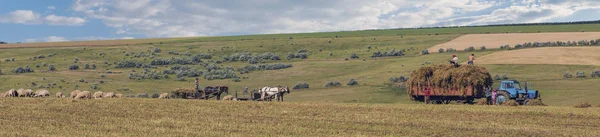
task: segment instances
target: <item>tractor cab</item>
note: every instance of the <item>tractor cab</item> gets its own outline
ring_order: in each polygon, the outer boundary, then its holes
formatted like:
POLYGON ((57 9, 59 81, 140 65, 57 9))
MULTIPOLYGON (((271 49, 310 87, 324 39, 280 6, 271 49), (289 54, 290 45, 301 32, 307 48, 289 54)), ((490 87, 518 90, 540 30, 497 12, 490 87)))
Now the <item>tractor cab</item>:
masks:
POLYGON ((497 95, 497 98, 502 98, 499 100, 497 99, 497 103, 501 104, 510 99, 513 99, 518 102, 522 104, 527 103, 526 100, 539 98, 539 94, 537 90, 527 89, 528 85, 526 81, 522 86, 520 82, 516 80, 503 80, 505 81, 501 81, 500 86, 498 90, 505 93, 497 95))

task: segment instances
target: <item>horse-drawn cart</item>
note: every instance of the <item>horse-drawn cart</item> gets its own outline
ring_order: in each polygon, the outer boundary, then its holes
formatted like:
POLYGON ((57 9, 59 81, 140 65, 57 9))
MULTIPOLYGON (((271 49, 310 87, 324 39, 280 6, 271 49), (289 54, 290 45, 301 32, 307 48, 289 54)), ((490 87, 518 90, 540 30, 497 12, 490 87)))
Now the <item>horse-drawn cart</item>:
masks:
POLYGON ((205 100, 216 97, 216 101, 221 99, 221 94, 224 93, 228 94, 229 88, 226 86, 208 86, 201 90, 197 91, 193 88, 179 88, 174 91, 172 91, 173 95, 178 98, 191 99, 205 99, 205 100))

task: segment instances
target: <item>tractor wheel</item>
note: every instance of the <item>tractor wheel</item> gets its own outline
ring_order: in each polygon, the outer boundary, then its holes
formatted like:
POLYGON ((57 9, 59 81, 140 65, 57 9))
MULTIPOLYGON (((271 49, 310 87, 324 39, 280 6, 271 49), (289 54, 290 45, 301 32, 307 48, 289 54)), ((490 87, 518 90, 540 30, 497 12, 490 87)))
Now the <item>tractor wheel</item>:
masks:
POLYGON ((525 105, 529 106, 530 104, 530 99, 527 99, 523 101, 521 105, 525 105))
POLYGON ((496 96, 496 105, 501 105, 510 100, 510 94, 509 96, 508 92, 504 91, 498 91, 498 94, 496 96))

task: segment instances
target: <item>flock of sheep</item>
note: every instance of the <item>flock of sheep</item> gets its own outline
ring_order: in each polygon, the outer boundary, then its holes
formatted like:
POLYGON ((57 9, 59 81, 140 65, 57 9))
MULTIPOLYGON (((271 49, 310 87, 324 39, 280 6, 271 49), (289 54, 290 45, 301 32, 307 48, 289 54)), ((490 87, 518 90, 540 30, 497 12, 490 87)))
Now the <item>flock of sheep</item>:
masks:
MULTIPOLYGON (((124 95, 120 93, 110 92, 106 92, 98 91, 93 94, 89 91, 83 91, 75 90, 71 92, 70 97, 76 99, 89 99, 93 98, 97 99, 106 98, 120 98, 124 97, 124 95)), ((22 89, 14 90, 16 89, 11 89, 6 92, 5 93, 0 95, 0 97, 50 97, 50 93, 49 91, 45 89, 41 89, 34 92, 30 89, 22 89)), ((65 98, 66 96, 62 92, 58 92, 54 95, 58 98, 65 98)), ((169 98, 169 94, 167 93, 163 93, 158 97, 161 99, 167 99, 169 98)))

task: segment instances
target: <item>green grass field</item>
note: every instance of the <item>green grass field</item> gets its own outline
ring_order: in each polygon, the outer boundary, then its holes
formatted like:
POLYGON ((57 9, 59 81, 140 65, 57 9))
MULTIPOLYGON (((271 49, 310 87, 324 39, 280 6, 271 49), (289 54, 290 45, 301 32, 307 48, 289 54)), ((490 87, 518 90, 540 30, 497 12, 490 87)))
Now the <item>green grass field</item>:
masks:
POLYGON ((519 107, 501 106, 400 104, 359 104, 337 103, 299 103, 208 101, 198 100, 168 100, 123 98, 119 99, 87 100, 79 100, 48 98, 44 99, 22 98, 0 98, 0 108, 3 112, 0 122, 0 136, 600 136, 600 107, 586 108, 579 108, 548 106, 523 106, 519 107))
MULTIPOLYGON (((192 55, 200 53, 212 54, 213 58, 204 62, 213 62, 221 60, 223 56, 246 51, 255 54, 270 52, 277 54, 283 59, 279 61, 265 61, 265 63, 280 63, 293 64, 292 68, 277 70, 257 71, 245 74, 236 74, 241 77, 248 77, 240 82, 234 82, 230 79, 218 80, 208 80, 200 78, 201 86, 226 85, 231 87, 232 93, 240 92, 243 87, 254 89, 265 86, 283 85, 292 87, 299 82, 306 82, 310 84, 310 89, 294 90, 286 97, 286 101, 301 102, 385 103, 412 103, 402 91, 390 86, 389 77, 407 76, 414 70, 430 62, 434 64, 446 63, 452 53, 420 55, 420 51, 468 33, 495 33, 516 32, 529 33, 538 32, 599 31, 600 24, 581 25, 517 26, 491 27, 383 30, 289 34, 278 34, 239 36, 190 38, 125 46, 64 47, 0 49, 0 68, 3 73, 0 77, 0 89, 4 91, 13 88, 30 88, 31 82, 41 85, 56 83, 56 87, 49 90, 53 92, 69 92, 75 89, 97 91, 90 88, 96 83, 101 91, 113 91, 131 95, 139 93, 156 93, 169 92, 176 88, 189 88, 193 86, 193 77, 185 77, 186 81, 177 81, 176 75, 170 75, 170 78, 157 80, 152 79, 138 80, 127 78, 132 69, 139 73, 144 70, 140 68, 121 69, 103 63, 106 61, 110 63, 128 60, 148 63, 153 59, 148 57, 135 58, 131 56, 125 56, 124 52, 147 53, 155 47, 162 49, 154 58, 187 57, 167 54, 170 50, 182 53, 188 52, 192 55), (398 57, 370 58, 374 51, 390 51, 405 49, 406 56, 398 57), (285 56, 291 52, 295 53, 303 48, 309 51, 309 58, 286 60, 285 56), (34 73, 16 74, 11 72, 12 68, 30 66, 37 72, 34 73), (83 68, 84 64, 97 64, 97 69, 82 69, 71 72, 68 67, 75 64, 83 68), (325 81, 339 81, 344 86, 333 88, 324 88, 325 81), (41 64, 56 65, 57 71, 48 72, 48 67, 35 68, 36 64, 41 64), (33 61, 28 58, 41 54, 46 55, 56 53, 55 57, 48 57, 33 61), (360 85, 356 86, 345 86, 349 79, 356 79, 360 85), (344 61, 352 53, 357 53, 361 58, 344 61), (15 57, 15 61, 8 62, 4 60, 15 57), (108 68, 115 74, 105 73, 108 68), (75 58, 79 59, 79 63, 74 63, 75 58), (78 82, 83 78, 87 83, 78 82), (100 85, 100 79, 106 82, 100 85), (100 53, 107 54, 100 57, 100 53), (130 91, 121 91, 125 88, 130 91)), ((562 79, 563 72, 568 71, 572 72, 582 70, 588 73, 600 66, 566 65, 484 65, 493 75, 507 74, 510 78, 533 83, 531 88, 540 90, 546 104, 553 105, 571 105, 581 102, 600 103, 598 90, 600 79, 562 79)), ((236 69, 250 64, 246 62, 225 62, 217 65, 223 68, 230 66, 236 69)), ((498 51, 492 49, 485 51, 476 51, 477 57, 498 51)), ((160 72, 171 67, 157 66, 155 70, 160 72)), ((459 57, 466 57, 469 52, 458 52, 459 57)), ((204 70, 205 68, 199 65, 191 65, 190 67, 204 70)))

